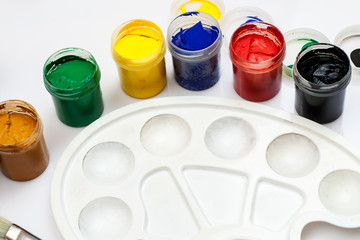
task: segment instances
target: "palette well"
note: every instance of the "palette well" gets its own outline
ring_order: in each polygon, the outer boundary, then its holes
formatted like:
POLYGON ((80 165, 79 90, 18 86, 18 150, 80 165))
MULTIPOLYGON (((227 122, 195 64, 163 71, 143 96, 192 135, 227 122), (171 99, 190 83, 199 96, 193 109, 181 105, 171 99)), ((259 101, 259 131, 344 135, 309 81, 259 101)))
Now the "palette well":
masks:
POLYGON ((324 127, 301 117, 267 107, 263 105, 244 101, 205 97, 174 97, 148 100, 126 106, 100 118, 82 131, 65 150, 54 173, 51 192, 52 208, 57 225, 65 239, 111 239, 182 240, 186 239, 227 240, 257 240, 261 239, 282 240, 301 240, 301 230, 310 222, 323 221, 342 227, 360 227, 360 169, 359 152, 340 136, 324 127))

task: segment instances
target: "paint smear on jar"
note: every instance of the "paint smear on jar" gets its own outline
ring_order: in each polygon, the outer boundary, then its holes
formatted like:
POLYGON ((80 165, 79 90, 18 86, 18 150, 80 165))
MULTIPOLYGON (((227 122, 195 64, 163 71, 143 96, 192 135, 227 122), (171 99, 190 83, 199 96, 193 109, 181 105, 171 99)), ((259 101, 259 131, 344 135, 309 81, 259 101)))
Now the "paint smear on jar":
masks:
POLYGON ((215 26, 211 26, 211 28, 207 27, 204 27, 200 20, 198 23, 197 23, 193 26, 187 29, 183 29, 173 37, 172 42, 173 44, 182 49, 194 51, 203 49, 209 46, 213 43, 214 43, 218 36, 219 32, 219 31, 215 26))
POLYGON ((251 34, 240 38, 236 42, 234 46, 234 50, 239 57, 245 60, 252 62, 261 62, 266 61, 275 57, 280 51, 280 47, 273 41, 268 37, 256 34, 251 34))
POLYGON ((13 113, 9 114, 8 113, 0 115, 0 145, 10 145, 18 143, 23 141, 30 137, 33 133, 36 126, 36 120, 27 114, 13 113))
POLYGON ((114 50, 120 55, 126 58, 131 59, 141 59, 146 58, 150 56, 156 52, 161 46, 162 42, 161 39, 158 39, 151 37, 146 36, 148 35, 132 33, 124 36, 117 41, 114 47, 114 50))
POLYGON ((221 13, 219 8, 213 2, 205 0, 190 0, 183 4, 179 9, 182 13, 190 12, 195 11, 204 12, 209 14, 215 18, 217 20, 219 20, 221 17, 221 13))
POLYGON ((76 89, 81 87, 91 80, 94 75, 96 68, 93 64, 85 60, 77 59, 72 60, 64 60, 63 64, 54 64, 53 69, 50 69, 47 75, 48 81, 54 86, 60 89, 76 89))

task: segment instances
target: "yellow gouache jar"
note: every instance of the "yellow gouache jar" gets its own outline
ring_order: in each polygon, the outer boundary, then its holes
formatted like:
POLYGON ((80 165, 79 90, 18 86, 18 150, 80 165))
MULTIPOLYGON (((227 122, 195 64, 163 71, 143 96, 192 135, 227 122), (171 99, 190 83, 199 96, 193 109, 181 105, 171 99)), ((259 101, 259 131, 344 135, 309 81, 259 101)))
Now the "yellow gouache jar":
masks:
POLYGON ((137 98, 148 98, 156 95, 162 91, 166 85, 166 71, 165 64, 166 42, 160 28, 155 24, 149 21, 137 19, 128 21, 117 27, 113 33, 111 40, 111 49, 113 58, 117 65, 122 88, 129 96, 137 98))

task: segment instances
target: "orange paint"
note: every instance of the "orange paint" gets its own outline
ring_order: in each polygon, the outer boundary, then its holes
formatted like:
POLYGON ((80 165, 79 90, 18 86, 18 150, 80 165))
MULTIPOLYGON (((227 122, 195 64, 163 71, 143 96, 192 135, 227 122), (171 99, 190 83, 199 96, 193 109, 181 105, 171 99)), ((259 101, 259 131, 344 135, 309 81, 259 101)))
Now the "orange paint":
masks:
POLYGON ((6 145, 15 144, 23 141, 32 135, 36 126, 36 121, 30 116, 26 114, 14 113, 4 114, 0 115, 0 145, 6 145))

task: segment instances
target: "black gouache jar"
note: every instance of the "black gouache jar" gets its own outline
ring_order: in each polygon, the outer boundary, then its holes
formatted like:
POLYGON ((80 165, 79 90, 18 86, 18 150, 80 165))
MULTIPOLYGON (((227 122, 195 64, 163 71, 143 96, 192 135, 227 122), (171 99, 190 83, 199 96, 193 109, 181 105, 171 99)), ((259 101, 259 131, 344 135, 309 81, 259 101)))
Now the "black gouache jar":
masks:
POLYGON ((331 122, 335 120, 342 114, 343 110, 346 88, 350 81, 351 77, 351 68, 349 59, 345 52, 335 45, 324 43, 317 43, 309 46, 301 51, 298 55, 295 62, 293 72, 293 76, 295 84, 295 109, 299 115, 322 124, 331 122))

